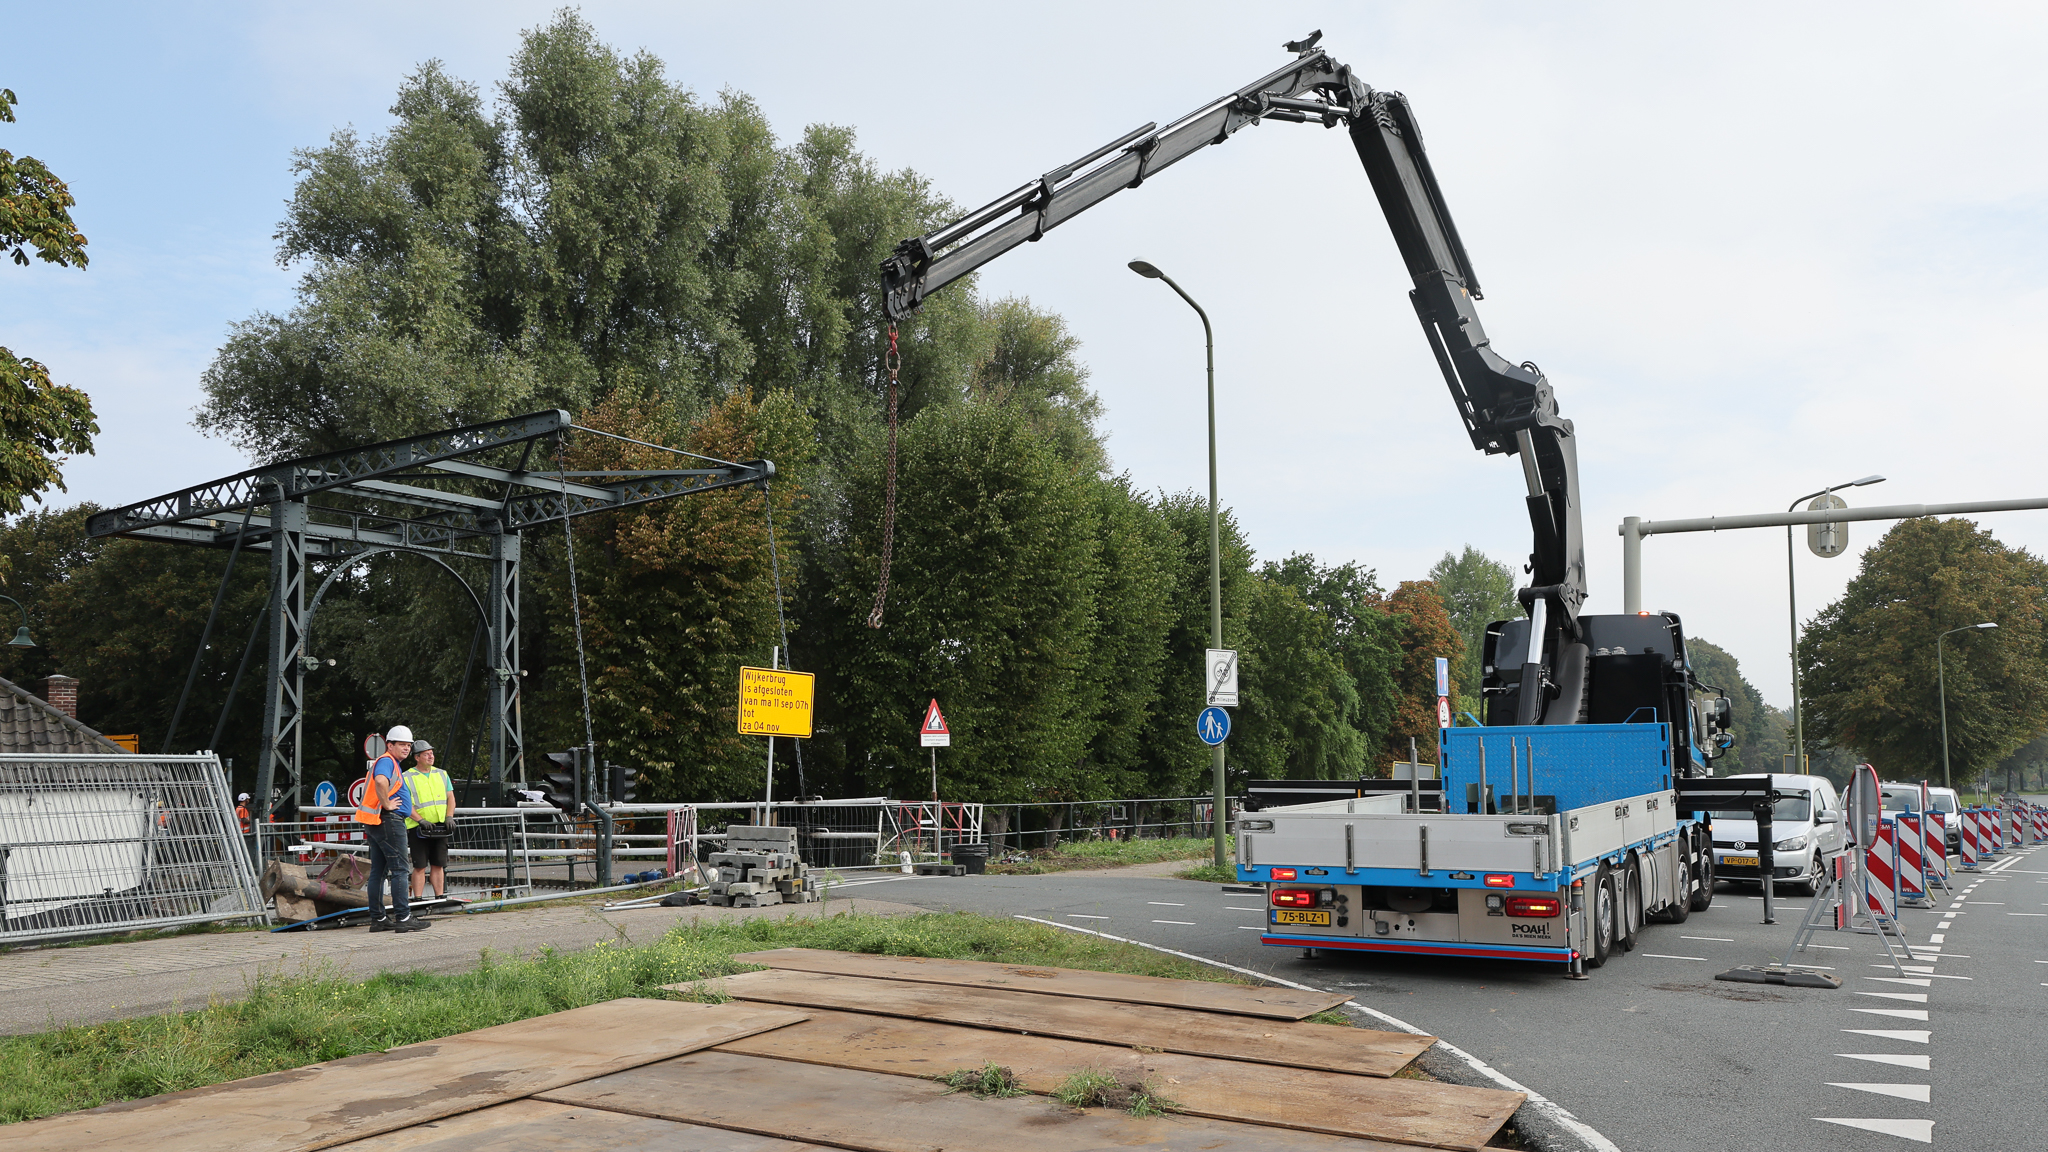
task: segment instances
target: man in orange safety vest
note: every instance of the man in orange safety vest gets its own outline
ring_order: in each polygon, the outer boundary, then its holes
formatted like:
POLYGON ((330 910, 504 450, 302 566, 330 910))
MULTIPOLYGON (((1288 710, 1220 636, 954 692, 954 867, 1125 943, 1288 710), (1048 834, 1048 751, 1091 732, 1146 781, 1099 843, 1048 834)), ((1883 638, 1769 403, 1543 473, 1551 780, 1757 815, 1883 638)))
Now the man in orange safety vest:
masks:
POLYGON ((363 796, 354 813, 354 821, 362 825, 370 861, 368 888, 371 931, 413 932, 430 926, 428 921, 411 913, 408 895, 409 867, 405 819, 412 811, 411 797, 403 779, 402 762, 411 754, 413 737, 408 726, 395 725, 386 734, 384 752, 373 763, 365 778, 363 796), (388 885, 393 913, 388 918, 384 912, 383 889, 388 885))

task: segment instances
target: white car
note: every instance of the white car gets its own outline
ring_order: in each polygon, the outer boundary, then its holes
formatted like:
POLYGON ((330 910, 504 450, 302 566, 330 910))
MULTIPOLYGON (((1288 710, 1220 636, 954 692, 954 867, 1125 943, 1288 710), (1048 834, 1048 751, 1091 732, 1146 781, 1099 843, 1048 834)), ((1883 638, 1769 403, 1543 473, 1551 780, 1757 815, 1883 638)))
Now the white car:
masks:
MULTIPOLYGON (((1958 794, 1953 789, 1929 786, 1928 791, 1931 809, 1944 814, 1944 827, 1948 855, 1960 854, 1961 826, 1955 815, 1960 807, 1958 794)), ((1880 788, 1883 812, 1911 812, 1919 810, 1920 785, 1905 783, 1881 783, 1880 788)))
MULTIPOLYGON (((1810 894, 1818 891, 1834 858, 1845 850, 1845 828, 1840 798, 1833 784, 1824 777, 1808 775, 1769 774, 1777 791, 1788 794, 1774 806, 1772 826, 1774 845, 1773 875, 1777 881, 1798 884, 1810 894)), ((1761 882, 1758 826, 1753 819, 1718 814, 1711 821, 1716 880, 1761 882)), ((1764 774, 1747 774, 1734 779, 1761 779, 1764 774)))

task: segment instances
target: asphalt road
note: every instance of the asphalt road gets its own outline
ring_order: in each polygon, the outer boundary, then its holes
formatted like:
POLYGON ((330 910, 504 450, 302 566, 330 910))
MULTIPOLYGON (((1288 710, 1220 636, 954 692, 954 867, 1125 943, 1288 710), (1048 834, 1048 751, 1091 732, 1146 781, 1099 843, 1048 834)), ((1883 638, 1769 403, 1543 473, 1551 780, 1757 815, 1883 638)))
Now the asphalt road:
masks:
POLYGON ((1634 953, 1620 954, 1584 982, 1562 979, 1558 967, 1456 959, 1317 954, 1260 946, 1265 911, 1258 897, 1224 893, 1216 884, 1120 876, 907 878, 853 888, 846 892, 925 907, 1029 916, 1151 943, 1355 996, 1359 1002, 1435 1034, 1555 1101, 1629 1151, 1788 1148, 1832 1152, 1921 1143, 1952 1150, 2043 1147, 2040 1069, 2048 1042, 2048 850, 2010 851, 1977 874, 1957 874, 1953 897, 1901 917, 1913 953, 1901 978, 1875 935, 1823 930, 1807 955, 1787 955, 1808 899, 1780 898, 1775 925, 1763 925, 1756 889, 1722 885, 1712 906, 1681 925, 1650 924, 1634 953), (1840 990, 1811 990, 1714 981, 1713 975, 1738 965, 1788 960, 1828 971, 1844 980, 1840 990))

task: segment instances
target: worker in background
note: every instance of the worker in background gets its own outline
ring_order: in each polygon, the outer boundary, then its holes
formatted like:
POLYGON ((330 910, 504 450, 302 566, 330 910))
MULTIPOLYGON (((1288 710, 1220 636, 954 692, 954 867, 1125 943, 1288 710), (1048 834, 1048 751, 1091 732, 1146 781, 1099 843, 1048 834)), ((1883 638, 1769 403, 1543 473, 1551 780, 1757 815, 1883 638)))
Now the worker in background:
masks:
POLYGON ((413 744, 414 764, 404 773, 413 808, 405 821, 412 865, 411 895, 414 900, 426 898, 429 873, 431 868, 432 893, 437 899, 446 895, 446 869, 452 832, 453 796, 451 779, 446 772, 435 767, 435 751, 429 742, 420 739, 413 744))
POLYGON ((244 792, 239 794, 235 811, 236 817, 239 823, 241 833, 245 836, 251 833, 252 827, 252 821, 251 814, 248 808, 248 803, 251 798, 249 793, 244 792))
POLYGON ((413 741, 409 727, 397 724, 386 733, 384 753, 375 760, 365 778, 363 796, 354 813, 354 821, 362 826, 370 860, 368 898, 371 915, 370 931, 412 932, 429 927, 429 921, 412 915, 407 892, 408 857, 404 816, 410 815, 411 803, 400 765, 411 753, 413 741), (388 884, 391 900, 391 916, 384 913, 383 888, 388 884))

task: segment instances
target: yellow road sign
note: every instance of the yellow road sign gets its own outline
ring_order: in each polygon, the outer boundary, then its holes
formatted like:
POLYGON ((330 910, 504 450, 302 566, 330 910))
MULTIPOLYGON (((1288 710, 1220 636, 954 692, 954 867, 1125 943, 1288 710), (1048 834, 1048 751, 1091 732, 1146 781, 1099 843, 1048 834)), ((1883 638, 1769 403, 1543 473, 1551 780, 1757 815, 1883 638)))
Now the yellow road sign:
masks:
POLYGON ((815 678, 813 674, 784 670, 743 667, 740 671, 740 691, 738 715, 738 733, 745 735, 811 737, 813 728, 815 678))

